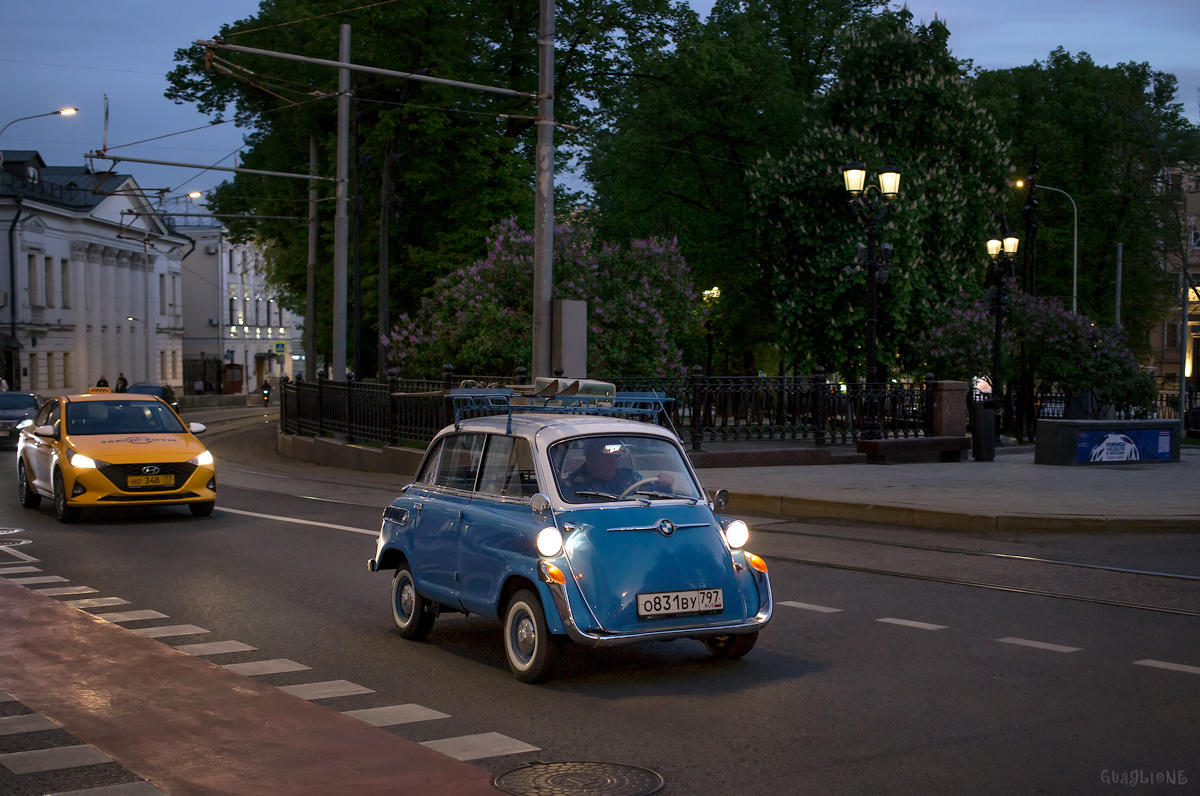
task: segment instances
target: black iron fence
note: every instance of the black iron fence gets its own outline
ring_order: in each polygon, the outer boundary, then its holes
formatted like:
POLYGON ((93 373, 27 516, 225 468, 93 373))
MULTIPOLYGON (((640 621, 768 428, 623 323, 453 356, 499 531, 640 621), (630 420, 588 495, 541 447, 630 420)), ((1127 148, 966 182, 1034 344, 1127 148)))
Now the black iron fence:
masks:
MULTIPOLYGON (((707 377, 697 368, 688 376, 610 378, 619 392, 657 392, 670 399, 659 419, 698 451, 705 442, 808 441, 817 445, 848 445, 867 438, 913 437, 927 435, 932 423, 932 391, 928 383, 867 385, 826 382, 823 369, 807 377, 707 377)), ((524 383, 523 371, 513 377, 465 376, 446 371, 441 380, 395 379, 385 384, 323 381, 285 384, 281 397, 281 427, 284 433, 339 436, 351 442, 370 441, 381 443, 426 442, 455 418, 446 390, 460 386, 482 387, 524 383)))
MULTIPOLYGON (((1190 391, 1186 393, 1181 416, 1179 395, 1177 391, 1159 393, 1151 409, 1133 412, 1115 412, 1115 419, 1178 419, 1183 416, 1186 428, 1200 428, 1200 391, 1190 391)), ((1093 403, 1086 394, 1071 395, 1055 391, 1037 393, 1034 402, 1038 418, 1051 419, 1062 418, 1071 414, 1090 414, 1093 403)), ((991 394, 974 390, 969 400, 980 402, 991 401, 991 394)), ((1102 410, 1099 414, 1108 414, 1102 410)))

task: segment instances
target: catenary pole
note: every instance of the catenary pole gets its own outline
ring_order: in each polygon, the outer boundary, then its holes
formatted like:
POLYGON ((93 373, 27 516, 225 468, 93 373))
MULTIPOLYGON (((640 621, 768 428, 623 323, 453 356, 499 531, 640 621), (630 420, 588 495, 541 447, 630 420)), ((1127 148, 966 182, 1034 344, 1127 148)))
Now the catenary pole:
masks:
MULTIPOLYGON (((307 287, 305 329, 305 362, 304 369, 305 379, 312 384, 316 382, 317 355, 316 280, 317 257, 319 236, 318 217, 318 206, 319 196, 316 180, 310 180, 308 196, 308 238, 307 287)), ((316 175, 318 170, 318 152, 315 136, 309 135, 310 160, 309 169, 311 174, 316 175)))
MULTIPOLYGON (((347 361, 347 316, 348 181, 349 106, 350 71, 341 66, 338 71, 337 132, 336 157, 336 188, 334 242, 333 322, 331 332, 333 359, 330 378, 339 381, 345 380, 347 361)), ((350 25, 344 23, 340 26, 339 47, 339 60, 346 64, 350 59, 350 25)))
POLYGON ((554 214, 554 104, 553 100, 554 72, 555 0, 540 0, 538 108, 536 158, 535 231, 533 310, 533 324, 532 377, 551 376, 552 340, 551 335, 552 309, 554 214))

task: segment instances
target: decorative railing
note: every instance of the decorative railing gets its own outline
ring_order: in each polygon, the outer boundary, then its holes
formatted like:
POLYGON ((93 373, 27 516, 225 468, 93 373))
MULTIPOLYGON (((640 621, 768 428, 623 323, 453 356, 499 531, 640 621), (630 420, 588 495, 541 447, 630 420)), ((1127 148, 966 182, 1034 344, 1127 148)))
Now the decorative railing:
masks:
MULTIPOLYGON (((932 392, 930 383, 896 384, 828 383, 820 367, 815 375, 804 377, 710 377, 696 369, 685 377, 610 377, 619 392, 658 392, 671 399, 658 419, 698 451, 705 442, 807 441, 816 445, 851 445, 862 439, 924 436, 932 424, 932 392)), ((445 392, 454 387, 481 387, 524 383, 524 369, 513 377, 463 376, 447 370, 441 379, 393 379, 385 384, 345 382, 289 383, 282 389, 281 426, 283 433, 317 436, 332 435, 351 441, 372 441, 387 444, 428 441, 453 420, 454 412, 445 392)))

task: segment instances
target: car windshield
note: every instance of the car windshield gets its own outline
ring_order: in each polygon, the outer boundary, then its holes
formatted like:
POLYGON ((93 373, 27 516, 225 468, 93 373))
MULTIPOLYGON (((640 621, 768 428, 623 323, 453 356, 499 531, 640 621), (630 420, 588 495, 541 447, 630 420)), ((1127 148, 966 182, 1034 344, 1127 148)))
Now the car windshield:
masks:
POLYGON ((158 402, 142 401, 114 401, 77 402, 67 403, 67 434, 72 435, 104 435, 162 433, 185 433, 185 428, 169 407, 158 402))
POLYGON ((37 400, 32 395, 21 393, 0 393, 0 410, 32 409, 36 410, 38 406, 37 400))
POLYGON ((662 438, 631 435, 604 435, 574 438, 557 443, 548 450, 552 471, 560 494, 567 503, 606 502, 616 500, 650 500, 680 498, 696 501, 701 499, 701 494, 690 473, 677 446, 662 438))

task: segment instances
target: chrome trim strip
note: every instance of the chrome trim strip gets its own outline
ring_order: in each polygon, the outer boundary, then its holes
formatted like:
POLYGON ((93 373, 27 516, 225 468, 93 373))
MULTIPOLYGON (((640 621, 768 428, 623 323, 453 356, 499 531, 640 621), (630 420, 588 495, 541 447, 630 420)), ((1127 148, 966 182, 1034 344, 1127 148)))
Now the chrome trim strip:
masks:
MULTIPOLYGON (((653 531, 658 532, 661 528, 656 524, 651 526, 637 527, 630 527, 608 528, 608 532, 641 531, 653 531)), ((712 523, 704 522, 700 523, 689 523, 685 524, 677 523, 673 523, 675 529, 684 529, 702 527, 712 527, 712 523)))

